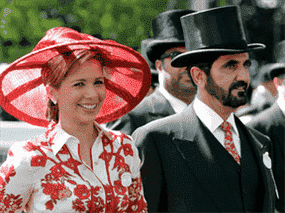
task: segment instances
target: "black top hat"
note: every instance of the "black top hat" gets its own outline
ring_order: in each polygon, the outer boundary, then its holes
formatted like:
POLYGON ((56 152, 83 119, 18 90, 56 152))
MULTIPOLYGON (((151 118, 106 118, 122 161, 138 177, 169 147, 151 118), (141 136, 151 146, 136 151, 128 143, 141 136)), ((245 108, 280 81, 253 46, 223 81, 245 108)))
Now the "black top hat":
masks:
POLYGON ((181 17, 181 21, 184 35, 187 52, 177 56, 172 60, 171 65, 175 67, 182 67, 189 66, 190 64, 202 62, 209 56, 214 55, 220 55, 240 53, 263 49, 264 49, 266 45, 258 43, 248 44, 247 43, 242 23, 240 11, 238 6, 226 6, 202 11, 194 13, 181 17))
POLYGON ((285 63, 285 40, 284 40, 280 42, 276 45, 274 52, 275 58, 277 63, 285 63))
POLYGON ((153 72, 157 73, 157 71, 154 63, 150 61, 146 53, 146 49, 150 42, 154 41, 154 39, 152 38, 147 38, 149 39, 145 39, 141 41, 141 55, 145 58, 148 63, 150 68, 151 68, 151 72, 153 73, 153 72))
POLYGON ((155 63, 156 60, 160 58, 160 57, 166 50, 176 46, 185 46, 185 40, 184 42, 183 32, 180 20, 180 17, 194 12, 191 10, 177 9, 175 10, 170 10, 162 13, 158 15, 153 19, 152 24, 153 34, 154 34, 152 43, 151 41, 146 49, 147 56, 152 63, 155 63))

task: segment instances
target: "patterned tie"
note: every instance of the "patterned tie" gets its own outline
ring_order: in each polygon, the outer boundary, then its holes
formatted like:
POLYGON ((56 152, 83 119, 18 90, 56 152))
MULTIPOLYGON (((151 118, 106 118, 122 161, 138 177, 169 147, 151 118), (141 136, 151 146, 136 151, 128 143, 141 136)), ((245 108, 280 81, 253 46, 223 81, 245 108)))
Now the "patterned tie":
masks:
POLYGON ((224 121, 221 126, 222 130, 225 131, 225 142, 224 142, 226 150, 229 152, 236 161, 236 162, 240 163, 240 157, 236 149, 232 138, 231 125, 229 122, 225 121, 224 121))

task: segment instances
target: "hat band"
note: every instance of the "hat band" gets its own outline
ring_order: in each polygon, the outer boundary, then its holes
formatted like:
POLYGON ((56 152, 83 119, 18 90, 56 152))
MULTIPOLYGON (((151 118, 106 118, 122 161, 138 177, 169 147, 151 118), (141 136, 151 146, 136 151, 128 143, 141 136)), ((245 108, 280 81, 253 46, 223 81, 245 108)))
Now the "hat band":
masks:
POLYGON ((233 49, 242 50, 246 50, 248 49, 247 42, 245 40, 241 40, 237 42, 232 42, 216 44, 207 45, 203 45, 203 43, 199 43, 202 45, 199 47, 192 47, 189 51, 201 49, 233 49))

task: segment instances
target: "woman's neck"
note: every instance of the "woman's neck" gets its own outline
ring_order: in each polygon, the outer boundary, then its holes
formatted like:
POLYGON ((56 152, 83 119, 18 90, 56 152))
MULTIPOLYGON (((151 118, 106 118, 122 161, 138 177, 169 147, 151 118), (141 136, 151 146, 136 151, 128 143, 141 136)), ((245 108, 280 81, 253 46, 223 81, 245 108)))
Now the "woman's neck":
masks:
POLYGON ((98 135, 96 128, 94 128, 94 123, 85 123, 75 124, 70 122, 66 122, 61 120, 60 122, 62 129, 68 133, 69 134, 75 137, 79 140, 81 144, 91 145, 92 146, 98 135))

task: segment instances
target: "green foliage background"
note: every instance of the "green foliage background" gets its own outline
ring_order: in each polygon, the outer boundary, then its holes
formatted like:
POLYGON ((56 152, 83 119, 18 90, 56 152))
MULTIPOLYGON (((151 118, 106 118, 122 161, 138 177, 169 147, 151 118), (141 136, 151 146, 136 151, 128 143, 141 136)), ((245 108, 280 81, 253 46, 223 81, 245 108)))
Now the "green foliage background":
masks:
MULTIPOLYGON (((124 44, 139 51, 141 40, 152 37, 152 19, 160 13, 166 10, 167 0, 0 0, 0 62, 10 63, 32 50, 40 39, 44 36, 46 31, 51 28, 60 26, 73 27, 80 27, 81 32, 96 35, 104 39, 113 39, 120 43, 124 44)), ((179 1, 180 3, 175 5, 175 9, 186 9, 185 1, 179 1)))

